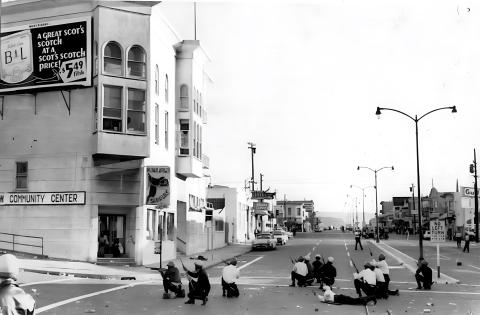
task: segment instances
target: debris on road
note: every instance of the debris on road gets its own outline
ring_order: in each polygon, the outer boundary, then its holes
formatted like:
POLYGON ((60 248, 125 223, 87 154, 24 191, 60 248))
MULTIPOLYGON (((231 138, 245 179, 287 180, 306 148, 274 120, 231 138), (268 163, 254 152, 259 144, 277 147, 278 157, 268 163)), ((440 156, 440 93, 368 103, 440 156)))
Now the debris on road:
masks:
POLYGON ((457 306, 456 305, 458 304, 450 302, 449 301, 449 305, 457 306))
POLYGON ((94 309, 89 309, 85 310, 85 313, 96 313, 96 310, 94 309))
POLYGON ((431 309, 424 309, 424 313, 431 313, 431 309))
POLYGON ((434 304, 429 302, 430 303, 426 303, 426 306, 434 306, 434 304))

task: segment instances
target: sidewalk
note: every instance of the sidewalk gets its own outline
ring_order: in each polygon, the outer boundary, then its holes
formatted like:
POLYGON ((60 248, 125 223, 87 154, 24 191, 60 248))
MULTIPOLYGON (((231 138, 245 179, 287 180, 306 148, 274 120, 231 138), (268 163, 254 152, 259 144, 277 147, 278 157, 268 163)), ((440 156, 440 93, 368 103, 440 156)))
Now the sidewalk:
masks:
MULTIPOLYGON (((103 266, 92 263, 86 262, 64 260, 38 257, 34 255, 22 254, 13 252, 12 254, 16 255, 20 263, 20 269, 27 272, 64 276, 99 279, 126 280, 140 280, 144 281, 151 280, 162 280, 158 271, 159 263, 132 267, 126 265, 120 266, 103 266)), ((190 256, 194 257, 201 255, 208 259, 205 263, 206 268, 210 267, 232 258, 249 252, 251 249, 251 244, 234 244, 210 251, 200 253, 190 256)), ((174 260, 175 265, 181 270, 181 259, 186 266, 193 269, 193 260, 188 256, 183 255, 174 260)), ((166 267, 167 262, 163 262, 162 267, 166 267)))

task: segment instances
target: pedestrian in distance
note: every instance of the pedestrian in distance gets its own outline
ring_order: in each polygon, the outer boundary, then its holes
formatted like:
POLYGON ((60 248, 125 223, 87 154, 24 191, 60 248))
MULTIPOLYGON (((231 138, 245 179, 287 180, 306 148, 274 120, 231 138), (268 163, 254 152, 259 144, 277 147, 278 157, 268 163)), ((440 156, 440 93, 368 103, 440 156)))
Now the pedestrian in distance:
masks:
POLYGON ((320 283, 321 281, 320 275, 320 271, 323 265, 323 263, 321 260, 321 256, 317 254, 315 257, 315 261, 312 263, 313 269, 313 274, 317 281, 317 283, 320 283))
POLYGON ((460 231, 457 231, 455 235, 456 240, 457 244, 457 248, 461 248, 462 235, 460 231))
POLYGON ((292 283, 289 287, 295 287, 295 282, 296 280, 299 287, 304 286, 306 286, 306 276, 308 272, 307 266, 304 262, 304 258, 301 256, 299 256, 293 267, 293 269, 291 273, 291 277, 292 283))
POLYGON ((239 291, 237 286, 235 282, 240 276, 239 271, 236 266, 238 261, 234 258, 222 269, 222 297, 239 297, 239 291))
POLYGON ((429 290, 431 289, 431 285, 433 284, 432 279, 432 271, 430 267, 428 267, 428 263, 422 256, 418 261, 417 265, 418 269, 416 270, 415 277, 417 284, 417 288, 415 289, 422 289, 422 283, 424 289, 429 290))
POLYGON ((317 295, 319 300, 324 303, 340 304, 357 305, 367 305, 371 300, 375 305, 377 302, 376 297, 372 295, 372 296, 363 297, 355 298, 345 295, 341 294, 335 294, 328 285, 323 287, 324 292, 323 296, 321 295, 317 295))
POLYGON ((329 256, 326 263, 324 264, 320 270, 320 279, 321 277, 320 289, 322 289, 323 285, 326 285, 331 287, 334 283, 337 275, 336 269, 333 265, 334 259, 332 256, 329 256))
POLYGON ((374 271, 374 267, 369 263, 371 262, 367 262, 363 265, 365 269, 358 273, 354 273, 354 285, 357 293, 359 297, 363 297, 361 291, 363 291, 367 296, 371 296, 376 294, 377 290, 376 275, 374 271))
POLYGON ((189 282, 189 288, 188 299, 184 304, 195 304, 195 299, 202 300, 202 305, 206 305, 208 299, 208 295, 211 288, 208 276, 206 272, 203 267, 205 263, 201 260, 197 260, 194 262, 195 270, 190 272, 184 265, 184 270, 186 271, 189 282))
POLYGON ((464 240, 465 238, 465 244, 463 250, 463 252, 467 251, 469 254, 469 247, 471 239, 472 238, 469 231, 468 230, 465 234, 464 240))
POLYGON ((27 294, 24 290, 20 288, 16 282, 19 274, 19 264, 17 258, 13 255, 9 254, 0 255, 0 314, 13 315, 21 314, 24 315, 35 315, 35 301, 31 295, 27 294))
POLYGON ((383 255, 382 252, 379 256, 379 260, 378 262, 373 259, 371 263, 374 267, 378 267, 382 272, 385 280, 385 289, 389 296, 390 295, 399 295, 399 291, 398 289, 394 290, 389 290, 389 284, 390 280, 389 273, 389 267, 385 259, 384 253, 383 255))
POLYGON ((361 242, 361 233, 359 229, 356 229, 354 234, 355 236, 355 250, 357 250, 357 245, 360 245, 360 248, 363 252, 363 248, 361 242))
POLYGON ((170 297, 169 290, 173 292, 177 298, 185 298, 185 291, 182 287, 179 270, 172 261, 167 263, 167 269, 163 268, 159 269, 159 271, 163 279, 163 284, 164 290, 163 299, 169 299, 170 297))

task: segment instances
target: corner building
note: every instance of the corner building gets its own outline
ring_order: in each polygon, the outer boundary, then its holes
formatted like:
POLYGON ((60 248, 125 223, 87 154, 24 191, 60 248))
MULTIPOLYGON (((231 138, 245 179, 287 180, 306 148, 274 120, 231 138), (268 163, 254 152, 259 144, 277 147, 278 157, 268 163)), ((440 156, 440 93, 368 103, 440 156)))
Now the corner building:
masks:
MULTIPOLYGON (((204 92, 208 80, 203 70, 206 61, 198 42, 182 41, 161 14, 159 2, 86 1, 20 0, 3 3, 2 8, 2 28, 0 97, 0 241, 11 241, 11 236, 2 233, 43 237, 43 254, 53 257, 93 262, 114 258, 113 243, 121 243, 120 257, 139 265, 158 262, 160 248, 163 261, 175 258, 177 251, 185 251, 184 246, 178 244, 178 223, 197 222, 198 229, 190 233, 190 239, 202 239, 206 211, 202 207, 206 192, 204 173, 209 169, 203 152, 205 115, 204 92), (190 50, 190 64, 182 62, 179 51, 190 50), (109 245, 100 254, 99 237, 105 235, 109 245), (186 79, 190 74, 197 83, 198 91, 186 79), (187 215, 190 207, 196 210, 195 215, 187 215), (182 221, 178 219, 178 205, 182 211, 182 221), (182 78, 181 84, 175 80, 182 78)), ((15 250, 39 253, 38 239, 24 238, 22 242, 29 245, 16 245, 15 250)), ((201 251, 203 244, 197 244, 190 252, 201 251)), ((8 243, 0 242, 0 248, 8 248, 8 243)))

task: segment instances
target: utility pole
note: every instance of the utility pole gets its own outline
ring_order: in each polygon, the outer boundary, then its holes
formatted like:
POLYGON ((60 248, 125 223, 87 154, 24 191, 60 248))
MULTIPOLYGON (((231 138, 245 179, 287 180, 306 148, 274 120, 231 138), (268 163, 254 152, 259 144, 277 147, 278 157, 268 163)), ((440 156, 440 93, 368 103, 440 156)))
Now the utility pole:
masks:
POLYGON ((263 183, 263 177, 264 175, 260 173, 260 191, 263 191, 263 185, 262 187, 263 183))
POLYGON ((478 244, 479 240, 479 234, 478 236, 479 230, 479 226, 478 199, 478 195, 477 174, 477 170, 476 155, 476 151, 474 148, 474 157, 473 164, 470 165, 470 173, 474 173, 474 193, 475 201, 474 199, 475 211, 474 215, 475 231, 475 240, 478 244))
MULTIPOLYGON (((412 191, 412 201, 413 213, 415 213, 415 206, 414 193, 414 189, 415 187, 413 183, 412 184, 410 188, 411 193, 412 191)), ((415 234, 416 229, 416 225, 415 214, 413 214, 413 229, 414 233, 412 234, 415 234)))
POLYGON ((252 189, 252 193, 255 189, 254 188, 255 181, 254 180, 254 155, 256 152, 256 148, 254 143, 250 142, 248 142, 249 146, 248 148, 251 150, 251 158, 252 174, 251 179, 252 189))

